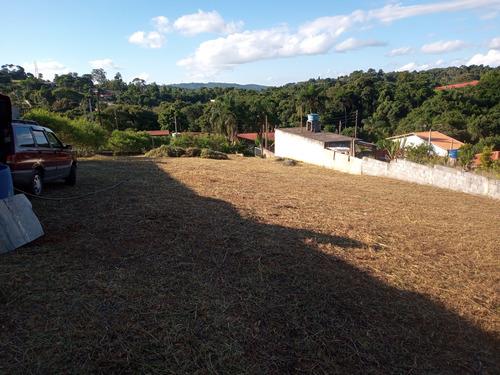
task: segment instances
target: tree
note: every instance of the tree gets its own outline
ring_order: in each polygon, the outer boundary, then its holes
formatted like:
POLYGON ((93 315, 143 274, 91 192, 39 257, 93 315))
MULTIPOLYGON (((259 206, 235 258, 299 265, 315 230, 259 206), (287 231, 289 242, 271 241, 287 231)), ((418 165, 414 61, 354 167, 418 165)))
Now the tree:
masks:
POLYGON ((484 170, 489 170, 492 166, 493 163, 492 156, 493 147, 489 146, 485 146, 481 154, 480 159, 481 164, 479 168, 479 169, 484 170))
POLYGON ((300 92, 300 98, 301 102, 305 107, 306 111, 309 113, 317 113, 320 105, 321 100, 323 97, 323 92, 322 88, 318 85, 314 83, 309 83, 308 85, 303 87, 300 92))
POLYGON ((470 169, 472 161, 473 161, 475 154, 473 149, 473 145, 468 143, 465 143, 459 148, 458 153, 458 164, 464 169, 470 169))
POLYGON ((171 132, 180 132, 187 131, 189 127, 189 123, 187 117, 185 113, 181 111, 181 104, 176 102, 177 103, 167 104, 163 106, 158 115, 158 122, 162 130, 168 130, 171 132))
POLYGON ((102 86, 107 82, 106 73, 103 68, 98 68, 100 69, 93 69, 91 73, 92 79, 95 82, 102 86))

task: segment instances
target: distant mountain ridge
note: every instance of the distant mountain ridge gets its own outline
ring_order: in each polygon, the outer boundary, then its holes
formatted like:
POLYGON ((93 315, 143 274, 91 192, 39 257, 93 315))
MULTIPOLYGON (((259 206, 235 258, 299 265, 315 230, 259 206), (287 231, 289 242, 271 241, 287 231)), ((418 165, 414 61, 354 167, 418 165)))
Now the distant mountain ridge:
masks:
POLYGON ((224 88, 239 88, 249 90, 254 90, 258 91, 263 90, 270 86, 266 86, 254 84, 245 84, 227 83, 215 82, 201 83, 191 82, 193 83, 188 83, 170 84, 166 86, 168 86, 191 90, 196 90, 202 87, 208 88, 209 89, 217 87, 224 88))

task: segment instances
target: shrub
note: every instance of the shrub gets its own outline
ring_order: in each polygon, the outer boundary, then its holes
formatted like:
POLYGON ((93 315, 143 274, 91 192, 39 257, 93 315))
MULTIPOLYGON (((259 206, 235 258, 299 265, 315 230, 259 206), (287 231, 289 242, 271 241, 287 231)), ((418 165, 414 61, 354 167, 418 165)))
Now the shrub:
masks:
POLYGON ((193 145, 202 149, 205 148, 227 153, 231 153, 233 149, 232 145, 228 138, 222 135, 214 134, 209 134, 205 135, 201 135, 194 137, 193 141, 193 145))
POLYGON ((228 159, 228 157, 225 153, 205 148, 201 152, 200 158, 217 159, 224 160, 228 159))
POLYGON ((405 154, 407 160, 417 163, 426 164, 434 164, 433 161, 434 158, 431 152, 433 149, 432 145, 425 143, 423 143, 416 146, 407 146, 405 154))
POLYGON ((127 131, 122 131, 117 130, 113 131, 109 140, 108 141, 108 147, 112 150, 115 155, 126 154, 138 154, 143 153, 150 149, 151 141, 151 137, 146 133, 137 133, 134 131, 129 130, 127 131))
POLYGON ((58 115, 46 110, 40 109, 34 109, 28 113, 25 117, 36 121, 41 125, 51 128, 57 135, 64 144, 70 144, 77 150, 80 155, 92 155, 106 145, 106 133, 100 126, 87 120, 82 119, 74 120, 58 115))
POLYGON ((187 148, 192 146, 194 143, 193 139, 193 135, 187 134, 182 134, 171 139, 170 144, 171 145, 175 147, 187 148))
POLYGON ((458 163, 462 168, 466 169, 470 169, 471 164, 475 156, 474 147, 472 144, 465 143, 459 148, 458 153, 458 163))
POLYGON ((491 146, 484 146, 480 158, 481 164, 478 169, 485 170, 489 170, 492 166, 493 165, 492 156, 493 147, 491 146))
POLYGON ((244 141, 238 141, 234 146, 235 151, 238 153, 246 154, 248 151, 248 147, 246 142, 244 141))
POLYGON ((192 157, 198 157, 200 156, 202 151, 200 148, 194 147, 190 147, 186 149, 185 156, 192 157))
POLYGON ((181 147, 178 147, 171 145, 165 147, 167 154, 167 156, 172 157, 179 157, 185 154, 185 149, 181 147))

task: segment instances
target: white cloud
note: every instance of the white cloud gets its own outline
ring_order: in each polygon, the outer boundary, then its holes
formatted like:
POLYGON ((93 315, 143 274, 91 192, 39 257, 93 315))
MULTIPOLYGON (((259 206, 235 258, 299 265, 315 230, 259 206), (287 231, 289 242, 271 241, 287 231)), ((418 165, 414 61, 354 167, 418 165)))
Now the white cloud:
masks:
POLYGON ((159 16, 152 19, 151 20, 151 24, 158 32, 162 33, 166 33, 170 32, 171 29, 169 19, 163 16, 159 16))
POLYGON ((232 22, 227 24, 217 11, 207 12, 200 10, 196 14, 185 15, 177 19, 173 24, 174 28, 184 35, 191 36, 202 33, 211 33, 230 34, 239 30, 243 24, 241 21, 237 23, 232 22))
POLYGON ((137 44, 145 48, 157 49, 162 47, 166 42, 166 38, 159 33, 155 31, 147 33, 142 31, 138 31, 130 36, 128 40, 132 43, 137 44))
MULTIPOLYGON (((372 22, 389 23, 398 20, 427 14, 456 12, 466 10, 483 10, 500 8, 499 0, 456 0, 421 5, 405 6, 398 4, 391 4, 375 10, 358 10, 346 15, 321 17, 301 25, 295 33, 285 27, 236 33, 223 37, 206 41, 200 44, 193 54, 186 58, 178 61, 177 65, 187 69, 191 77, 204 78, 212 76, 223 70, 230 69, 238 65, 261 60, 327 53, 341 36, 358 28, 357 31, 373 27, 372 22)), ((184 34, 191 35, 202 32, 229 32, 227 25, 217 12, 200 12, 196 14, 180 17, 173 26, 184 34)), ((467 46, 466 42, 457 40, 436 42, 422 47, 421 52, 434 54, 459 50, 467 46)), ((340 52, 372 46, 381 46, 386 44, 372 39, 364 41, 350 38, 337 46, 336 50, 340 52)), ((398 49, 391 52, 392 56, 414 53, 412 49, 398 49)))
POLYGON ((63 64, 56 61, 43 61, 41 62, 37 61, 35 67, 35 63, 23 63, 22 65, 27 72, 32 72, 34 75, 36 71, 40 74, 42 74, 44 80, 53 80, 55 75, 60 75, 67 74, 72 71, 63 64))
POLYGON ((453 41, 440 41, 433 43, 425 45, 419 50, 425 54, 438 54, 450 52, 459 50, 469 45, 466 41, 455 40, 453 41))
POLYGON ((497 17, 498 15, 498 11, 493 11, 481 15, 480 18, 481 20, 485 21, 493 19, 497 17))
POLYGON ((121 68, 115 64, 112 60, 108 58, 109 59, 98 60, 94 60, 90 61, 91 66, 95 69, 115 70, 121 70, 124 68, 121 68))
POLYGON ((433 63, 421 64, 420 64, 413 62, 407 64, 403 66, 398 69, 395 70, 397 71, 418 71, 427 70, 435 68, 443 67, 445 63, 444 60, 441 60, 441 59, 433 63))
POLYGON ((500 37, 497 37, 493 39, 492 40, 490 44, 489 47, 493 49, 500 49, 500 37))
POLYGON ((414 54, 415 52, 416 51, 412 48, 407 46, 408 47, 403 47, 391 50, 391 52, 387 55, 390 57, 391 57, 414 54))
POLYGON ((500 5, 498 0, 455 0, 435 3, 431 2, 427 4, 404 6, 400 4, 391 4, 387 5, 382 8, 368 11, 368 19, 376 19, 383 23, 391 23, 397 20, 421 15, 469 10, 484 9, 489 7, 498 9, 500 5))
POLYGON ((487 54, 488 55, 477 54, 471 58, 467 64, 468 65, 486 65, 491 67, 495 67, 500 66, 500 50, 491 49, 487 54))
POLYGON ((349 38, 341 43, 340 43, 335 47, 335 51, 340 52, 344 52, 354 50, 358 50, 367 47, 373 47, 386 46, 388 43, 377 41, 374 39, 365 40, 361 40, 353 38, 349 38))

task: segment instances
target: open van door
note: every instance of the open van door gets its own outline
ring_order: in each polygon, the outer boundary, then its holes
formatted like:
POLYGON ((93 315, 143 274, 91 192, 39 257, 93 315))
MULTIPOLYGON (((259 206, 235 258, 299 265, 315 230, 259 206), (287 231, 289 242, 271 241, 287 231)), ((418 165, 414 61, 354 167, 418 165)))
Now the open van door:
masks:
POLYGON ((6 163, 6 156, 13 151, 12 136, 12 128, 11 124, 12 118, 12 110, 10 98, 8 96, 0 95, 0 163, 6 163))

